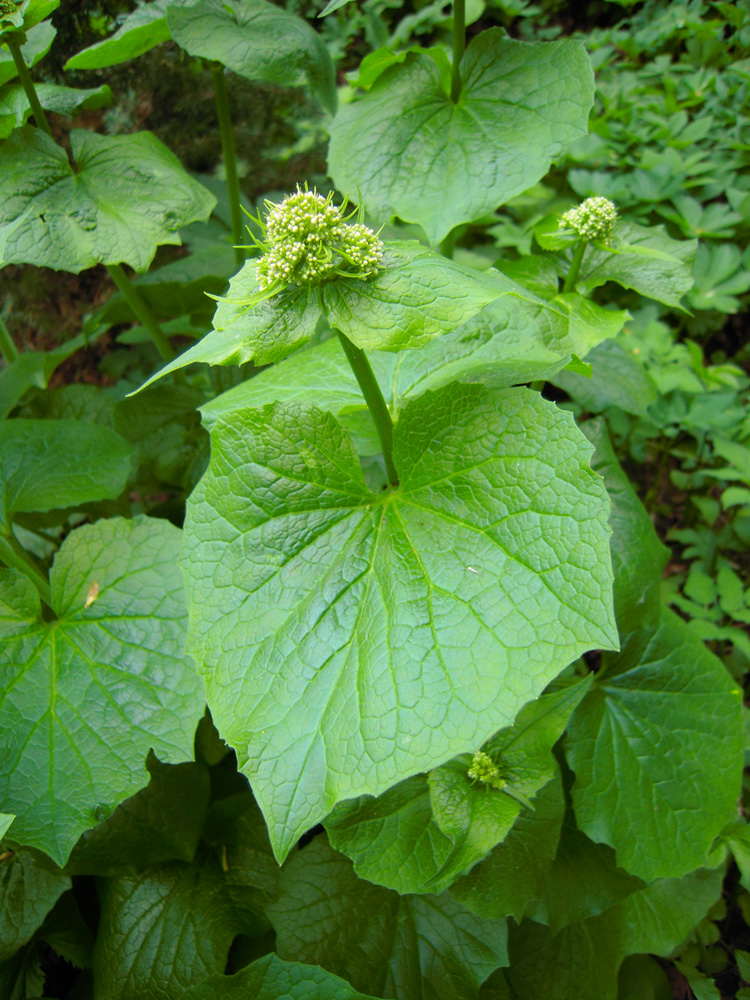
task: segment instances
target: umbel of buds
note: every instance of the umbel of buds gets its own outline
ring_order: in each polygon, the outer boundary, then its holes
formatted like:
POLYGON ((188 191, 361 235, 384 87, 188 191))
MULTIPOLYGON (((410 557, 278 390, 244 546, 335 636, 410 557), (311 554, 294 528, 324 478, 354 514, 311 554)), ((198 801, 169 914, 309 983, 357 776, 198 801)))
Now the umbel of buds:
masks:
POLYGON ((255 301, 270 297, 290 285, 316 286, 339 277, 367 280, 378 273, 383 254, 383 244, 374 232, 359 221, 350 224, 340 208, 332 204, 332 193, 325 197, 314 191, 299 188, 277 205, 266 201, 267 217, 264 225, 259 218, 255 220, 264 231, 264 239, 254 241, 263 252, 257 267, 257 281, 262 293, 255 301))
POLYGON ((577 207, 570 210, 563 214, 560 221, 560 228, 569 228, 573 230, 584 240, 609 244, 613 234, 617 219, 617 213, 614 203, 606 198, 597 196, 588 198, 577 207))
POLYGON ((474 753, 472 763, 467 773, 469 778, 502 790, 506 783, 501 777, 499 769, 489 754, 483 751, 478 751, 474 753))
POLYGON ((7 14, 15 14, 18 8, 18 3, 13 0, 0 0, 0 15, 7 14))

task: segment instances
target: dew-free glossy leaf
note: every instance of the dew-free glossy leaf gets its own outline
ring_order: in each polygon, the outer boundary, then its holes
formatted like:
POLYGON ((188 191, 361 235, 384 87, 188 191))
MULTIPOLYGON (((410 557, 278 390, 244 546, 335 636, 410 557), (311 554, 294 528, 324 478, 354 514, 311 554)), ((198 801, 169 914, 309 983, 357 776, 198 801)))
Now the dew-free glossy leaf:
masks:
POLYGON ((337 100, 334 66, 322 38, 302 19, 264 0, 167 0, 167 21, 172 38, 191 55, 219 62, 232 71, 250 80, 259 80, 288 86, 307 82, 313 93, 331 113, 335 112, 337 100))
POLYGON ((677 241, 668 236, 663 226, 643 227, 629 221, 619 221, 617 227, 617 237, 625 242, 632 250, 613 253, 590 244, 586 251, 576 287, 584 294, 589 294, 594 289, 612 281, 672 307, 680 308, 681 297, 693 286, 692 266, 698 244, 696 240, 677 241), (659 256, 651 256, 648 251, 655 251, 659 256))
POLYGON ((2 839, 6 836, 15 817, 11 814, 0 813, 0 843, 2 843, 2 839))
POLYGON ((179 863, 156 866, 143 871, 110 879, 103 883, 102 912, 94 953, 93 969, 97 1000, 179 1000, 186 990, 214 973, 223 971, 232 939, 245 929, 226 892, 221 864, 212 852, 204 851, 191 864, 179 863))
POLYGON ((373 1000, 372 996, 359 993, 346 981, 325 971, 318 966, 284 961, 274 954, 268 954, 232 976, 212 976, 181 996, 179 1000, 246 1000, 251 997, 255 1000, 356 1000, 373 1000))
MULTIPOLYGON (((413 776, 376 798, 366 797, 341 804, 325 822, 332 846, 352 859, 357 875, 402 893, 427 892, 440 893, 505 839, 522 809, 521 802, 510 794, 470 780, 467 773, 472 761, 470 755, 464 755, 424 775, 413 776)), ((589 685, 585 681, 525 705, 513 726, 500 731, 486 745, 512 792, 530 800, 557 774, 557 765, 550 751, 589 685)))
POLYGON ((617 646, 611 604, 606 496, 599 478, 589 469, 590 448, 569 416, 528 390, 451 385, 408 404, 396 424, 394 457, 402 485, 396 492, 373 494, 366 486, 348 434, 333 417, 313 407, 282 403, 237 413, 213 426, 211 467, 188 502, 183 560, 189 592, 192 649, 207 672, 210 708, 219 732, 235 749, 267 819, 275 852, 282 859, 302 832, 323 818, 340 799, 379 793, 405 777, 477 747, 518 713, 561 669, 587 648, 617 646))
MULTIPOLYGON (((113 98, 111 90, 106 84, 96 88, 79 89, 48 84, 36 84, 36 91, 40 102, 44 110, 71 117, 83 110, 92 110, 111 105, 113 98)), ((15 128, 25 125, 32 113, 28 99, 22 86, 17 84, 0 91, 0 139, 6 139, 15 128)))
POLYGON ((0 963, 8 961, 24 945, 30 940, 58 899, 70 886, 70 880, 62 874, 47 870, 27 851, 18 851, 0 860, 0 963))
POLYGON ((13 840, 46 851, 59 864, 63 865, 80 834, 110 814, 116 805, 146 784, 145 760, 150 748, 164 761, 191 760, 194 729, 204 709, 203 687, 190 660, 183 655, 184 599, 177 561, 181 533, 166 521, 115 518, 79 528, 70 534, 57 553, 51 574, 52 603, 58 619, 45 623, 32 587, 9 571, 1 571, 3 595, 16 612, 0 618, 0 659, 3 681, 0 685, 0 808, 14 812, 13 840))
POLYGON ((402 1000, 420 1000, 427 995, 439 1000, 470 1000, 477 995, 481 982, 506 962, 506 929, 504 921, 487 921, 473 915, 445 894, 438 896, 402 896, 357 878, 348 859, 331 850, 322 835, 290 858, 281 873, 277 898, 267 912, 277 932, 277 951, 281 957, 318 965, 350 982, 354 988, 402 1000))
POLYGON ((617 996, 617 972, 622 961, 627 955, 641 953, 667 955, 682 942, 718 898, 721 891, 721 872, 700 870, 682 879, 661 880, 630 896, 600 914, 577 924, 572 924, 553 936, 547 927, 527 921, 517 928, 511 927, 510 950, 511 964, 507 976, 519 1000, 571 1000, 614 1000, 617 996))
POLYGON ((657 399, 657 390, 654 382, 639 360, 623 348, 618 342, 610 340, 597 345, 586 359, 593 369, 591 378, 584 378, 572 372, 561 371, 554 378, 554 383, 564 390, 586 410, 591 413, 600 413, 613 406, 641 417, 647 417, 647 407, 657 399))
POLYGON ((127 263, 140 272, 148 267, 159 244, 181 244, 179 229, 210 214, 216 199, 186 173, 175 156, 148 131, 131 135, 105 136, 89 131, 73 130, 70 146, 78 168, 74 171, 64 150, 40 130, 27 126, 17 130, 0 148, 0 179, 4 194, 0 210, 0 263, 26 263, 75 272, 99 264, 127 263))
POLYGON ((713 840, 736 813, 742 767, 741 692, 723 666, 676 615, 664 609, 659 626, 630 634, 620 655, 595 677, 594 685, 568 727, 565 753, 577 776, 572 793, 578 825, 591 839, 614 846, 619 867, 648 881, 658 878, 677 877, 704 865, 713 840))
MULTIPOLYGON (((49 21, 37 25, 28 32, 26 41, 21 47, 21 52, 28 67, 33 67, 45 56, 51 47, 57 33, 55 29, 49 21)), ((14 61, 8 48, 0 43, 0 86, 14 79, 18 76, 14 61)))
POLYGON ((533 185, 572 141, 586 132, 588 113, 593 102, 593 73, 584 47, 577 41, 530 43, 509 40, 500 29, 489 29, 472 39, 461 62, 462 94, 455 105, 444 86, 440 69, 431 56, 412 52, 404 62, 385 71, 363 98, 341 108, 332 126, 328 168, 338 188, 354 197, 359 185, 368 211, 382 222, 394 215, 423 226, 431 243, 436 244, 455 226, 479 217, 533 185))
POLYGON ((72 420, 34 420, 18 419, 0 422, 0 525, 8 529, 15 513, 47 511, 118 496, 126 484, 130 470, 131 446, 113 431, 107 428, 72 420))
POLYGON ((105 68, 135 59, 157 45, 170 39, 170 35, 166 20, 166 0, 153 0, 153 2, 142 3, 126 17, 119 28, 112 36, 81 51, 67 61, 64 70, 87 70, 105 68))

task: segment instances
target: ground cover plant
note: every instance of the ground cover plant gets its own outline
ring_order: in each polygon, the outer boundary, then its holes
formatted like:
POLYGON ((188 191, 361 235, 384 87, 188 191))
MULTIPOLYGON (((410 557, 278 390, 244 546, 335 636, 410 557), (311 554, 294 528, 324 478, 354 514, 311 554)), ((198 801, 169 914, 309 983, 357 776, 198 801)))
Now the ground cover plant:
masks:
POLYGON ((231 997, 617 1000, 750 995, 750 853, 744 779, 750 600, 746 579, 750 498, 747 350, 740 329, 750 270, 743 245, 748 225, 747 102, 750 9, 723 3, 592 5, 593 28, 552 3, 275 5, 263 0, 156 0, 63 10, 55 0, 0 0, 0 352, 0 996, 9 998, 209 1000, 231 997), (159 75, 212 94, 216 170, 190 172, 158 136, 135 125, 136 100, 115 90, 152 61, 159 75), (268 149, 268 162, 308 164, 289 185, 259 189, 246 169, 236 116, 242 86, 286 110, 289 147, 268 149), (72 280, 74 329, 42 344, 30 335, 26 287, 57 289, 72 280))

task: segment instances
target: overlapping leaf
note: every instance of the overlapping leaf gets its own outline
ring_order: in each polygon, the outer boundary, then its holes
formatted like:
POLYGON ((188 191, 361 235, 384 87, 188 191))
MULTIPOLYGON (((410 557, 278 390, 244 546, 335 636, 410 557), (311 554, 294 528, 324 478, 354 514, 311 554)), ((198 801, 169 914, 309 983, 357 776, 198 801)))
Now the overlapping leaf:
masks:
POLYGON ((78 53, 66 62, 64 70, 87 70, 105 68, 135 59, 157 45, 170 39, 170 35, 166 20, 166 0, 152 0, 152 2, 143 2, 125 18, 118 30, 110 37, 99 42, 78 53))
POLYGON ((181 533, 167 523, 142 518, 131 521, 112 519, 77 529, 65 540, 56 557, 51 576, 52 601, 57 620, 43 621, 37 596, 30 583, 9 571, 1 571, 3 612, 0 618, 0 661, 3 665, 2 699, 0 703, 0 808, 15 813, 12 840, 44 850, 61 865, 81 833, 109 815, 117 804, 146 783, 145 758, 151 748, 162 760, 177 761, 191 758, 194 728, 203 711, 203 687, 190 661, 183 655, 184 602, 177 560, 181 533))
POLYGON ((0 963, 8 961, 23 946, 30 940, 58 899, 70 886, 70 880, 65 876, 46 869, 28 852, 20 851, 15 853, 4 853, 0 863, 0 963))
MULTIPOLYGON (((48 52, 57 34, 56 30, 50 22, 44 22, 34 26, 27 34, 27 39, 21 47, 21 52, 27 66, 32 67, 38 63, 48 52)), ((19 76, 9 49, 0 42, 0 85, 3 85, 19 76)))
MULTIPOLYGON (((48 84, 38 84, 36 90, 40 103, 45 110, 71 117, 84 110, 92 110, 108 106, 112 103, 113 97, 110 88, 105 84, 97 88, 79 89, 48 84)), ((26 94, 20 83, 8 87, 0 91, 0 139, 6 139, 15 128, 25 125, 32 113, 26 94)))
POLYGON ((214 975, 182 995, 180 1000, 241 1000, 245 997, 251 997, 255 1000, 317 1000, 321 997, 331 1000, 374 1000, 371 996, 356 991, 348 982, 316 966, 284 961, 273 953, 256 961, 232 977, 214 975))
POLYGON ((462 94, 454 105, 439 66, 428 54, 410 53, 403 62, 384 71, 364 97, 341 108, 332 126, 328 168, 338 188, 354 196, 359 185, 369 212, 383 222, 393 215, 422 226, 435 245, 455 226, 475 219, 535 184, 570 142, 586 132, 588 113, 593 102, 593 75, 586 51, 579 42, 527 43, 509 40, 499 28, 482 32, 468 45, 461 64, 462 94))
POLYGON ((99 263, 128 263, 137 270, 146 270, 160 244, 180 244, 179 229, 194 221, 208 217, 216 200, 186 173, 175 156, 150 133, 106 137, 93 132, 74 130, 71 134, 71 148, 78 169, 72 169, 65 151, 41 131, 27 126, 17 130, 0 148, 0 175, 4 196, 0 209, 0 263, 27 263, 76 272, 99 263))
POLYGON ((512 722, 520 708, 585 648, 617 645, 611 609, 606 496, 598 477, 588 468, 589 447, 568 416, 526 389, 500 391, 454 384, 409 404, 397 424, 394 456, 402 484, 396 492, 375 495, 367 489, 347 432, 331 416, 311 407, 278 404, 237 414, 213 427, 211 467, 189 501, 183 560, 189 585, 192 648, 207 671, 211 712, 222 736, 235 748, 267 819, 275 851, 282 859, 296 839, 344 798, 379 793, 397 781, 477 747, 494 732, 512 722))

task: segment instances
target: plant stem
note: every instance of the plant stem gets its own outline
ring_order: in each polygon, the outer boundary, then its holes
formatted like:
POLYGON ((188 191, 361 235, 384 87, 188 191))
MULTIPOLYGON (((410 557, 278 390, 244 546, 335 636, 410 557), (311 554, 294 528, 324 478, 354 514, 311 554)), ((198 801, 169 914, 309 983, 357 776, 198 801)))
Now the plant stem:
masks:
POLYGON ((585 251, 588 241, 581 239, 576 247, 569 271, 563 286, 563 293, 568 293, 574 291, 581 267, 585 251))
POLYGON ((449 259, 453 259, 455 240, 455 231, 451 230, 441 242, 439 248, 440 254, 449 259))
POLYGON ((28 578, 35 586, 43 602, 48 608, 52 609, 50 586, 48 580, 35 565, 31 557, 18 542, 12 534, 0 535, 0 558, 9 568, 17 570, 28 578))
POLYGON ((393 460, 393 426, 387 405, 368 360, 363 350, 357 347, 341 332, 337 331, 340 342, 363 394, 377 431, 381 445, 389 484, 394 487, 398 487, 398 475, 393 460))
POLYGON ((453 102, 457 103, 461 93, 462 83, 460 75, 460 65, 465 49, 465 0, 454 0, 453 21, 453 52, 451 98, 453 102))
POLYGON ((18 359, 20 355, 12 339, 4 321, 0 317, 0 352, 5 359, 5 361, 9 364, 18 359))
POLYGON ((137 289, 128 277, 120 264, 105 265, 109 273, 124 298, 137 318, 147 330, 163 361, 171 361, 175 356, 175 352, 161 329, 150 308, 137 289))
POLYGON ((45 113, 40 104, 35 87, 23 57, 18 41, 14 40, 12 34, 7 37, 5 41, 10 51, 17 71, 33 113, 36 125, 52 138, 52 131, 45 113))
POLYGON ((235 255, 238 267, 244 263, 244 253, 240 246, 243 242, 243 230, 239 183, 237 171, 235 144, 230 112, 224 67, 216 61, 211 67, 214 84, 215 100, 218 117, 231 214, 233 239, 235 244, 235 255))

